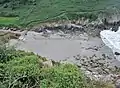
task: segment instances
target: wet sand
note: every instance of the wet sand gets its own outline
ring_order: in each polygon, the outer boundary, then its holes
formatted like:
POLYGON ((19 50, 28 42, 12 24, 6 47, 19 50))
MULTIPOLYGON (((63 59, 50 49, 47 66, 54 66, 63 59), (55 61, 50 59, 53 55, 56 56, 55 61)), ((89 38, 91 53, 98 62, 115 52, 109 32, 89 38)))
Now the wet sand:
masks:
POLYGON ((109 61, 113 62, 111 63, 115 65, 119 65, 119 63, 116 59, 115 61, 112 51, 106 46, 104 44, 101 39, 102 38, 97 37, 93 37, 89 36, 88 35, 84 33, 85 34, 81 34, 78 36, 72 36, 66 35, 66 37, 62 37, 57 34, 50 34, 50 36, 48 37, 44 37, 42 34, 31 31, 29 31, 23 40, 16 40, 14 39, 10 40, 9 44, 14 45, 16 44, 16 49, 18 49, 33 52, 37 54, 52 60, 59 61, 68 59, 72 61, 74 61, 74 56, 75 56, 79 55, 81 58, 88 57, 92 57, 94 54, 96 57, 97 58, 102 58, 104 54, 109 57, 113 59, 109 61))

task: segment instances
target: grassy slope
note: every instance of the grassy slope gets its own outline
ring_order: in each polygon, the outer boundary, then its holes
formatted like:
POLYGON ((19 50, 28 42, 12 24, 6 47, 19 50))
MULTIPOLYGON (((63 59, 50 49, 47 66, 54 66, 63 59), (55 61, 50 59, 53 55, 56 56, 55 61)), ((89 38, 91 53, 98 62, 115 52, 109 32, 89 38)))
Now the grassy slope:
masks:
MULTIPOLYGON (((24 6, 24 5, 19 8, 18 8, 14 10, 12 10, 9 8, 6 9, 0 8, 0 10, 4 12, 4 11, 16 13, 19 15, 19 20, 17 22, 18 25, 26 25, 32 22, 38 23, 42 22, 46 20, 57 19, 67 19, 68 16, 68 19, 78 18, 82 15, 79 15, 84 12, 85 13, 87 12, 88 15, 88 12, 93 14, 94 13, 96 14, 97 12, 107 10, 105 9, 115 7, 120 8, 120 0, 35 0, 37 1, 37 5, 30 5, 24 6)), ((11 22, 11 20, 7 21, 5 22, 4 20, 3 24, 7 24, 5 23, 7 22, 8 25, 9 23, 9 22, 14 24, 15 21, 16 22, 16 18, 14 22, 13 19, 11 22)), ((0 24, 1 22, 1 17, 0 19, 0 24)))
POLYGON ((14 24, 14 26, 19 19, 18 17, 0 17, 0 25, 10 25, 14 24))

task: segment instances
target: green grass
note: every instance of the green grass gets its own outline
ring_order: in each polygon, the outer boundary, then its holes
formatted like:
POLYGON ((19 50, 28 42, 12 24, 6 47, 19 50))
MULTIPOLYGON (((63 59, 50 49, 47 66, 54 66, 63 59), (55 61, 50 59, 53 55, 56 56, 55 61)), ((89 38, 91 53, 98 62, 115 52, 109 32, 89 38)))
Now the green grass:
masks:
MULTIPOLYGON (((65 19, 65 20, 72 19, 77 19, 81 17, 81 16, 85 16, 85 18, 87 14, 87 17, 91 17, 91 13, 92 14, 97 16, 99 12, 103 11, 102 12, 107 11, 107 9, 110 9, 114 7, 115 8, 119 9, 120 7, 120 0, 36 0, 37 5, 23 5, 19 7, 21 8, 17 8, 13 10, 12 10, 9 8, 4 8, 0 7, 0 11, 11 12, 18 14, 20 19, 17 21, 19 25, 24 26, 32 25, 40 23, 46 21, 56 20, 60 20, 65 19)), ((3 24, 9 24, 9 22, 14 24, 14 22, 16 21, 12 20, 8 22, 6 21, 8 20, 4 21, 3 20, 3 24)), ((91 19, 94 19, 94 15, 93 18, 91 19)))
POLYGON ((20 19, 17 17, 0 17, 0 25, 6 25, 4 26, 13 25, 17 25, 17 21, 20 19))

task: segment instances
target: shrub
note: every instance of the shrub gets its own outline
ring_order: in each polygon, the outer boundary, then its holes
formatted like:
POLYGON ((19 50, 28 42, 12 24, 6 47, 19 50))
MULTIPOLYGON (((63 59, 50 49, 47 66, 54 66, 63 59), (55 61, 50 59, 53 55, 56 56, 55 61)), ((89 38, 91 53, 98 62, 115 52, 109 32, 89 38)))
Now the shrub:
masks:
POLYGON ((13 10, 20 7, 22 3, 24 5, 30 4, 35 5, 36 4, 36 0, 1 0, 0 3, 3 7, 4 8, 12 8, 12 10, 13 10))
POLYGON ((8 79, 5 80, 9 81, 5 83, 8 84, 7 87, 14 88, 26 88, 26 86, 30 87, 34 86, 36 87, 35 88, 37 88, 36 85, 37 87, 38 86, 36 81, 39 80, 40 72, 40 68, 39 64, 40 66, 39 62, 43 60, 42 59, 35 55, 30 55, 32 56, 28 56, 20 57, 19 59, 19 57, 12 60, 6 63, 5 71, 5 75, 8 79))
POLYGON ((10 48, 11 47, 7 47, 4 45, 0 45, 0 61, 1 63, 5 63, 11 59, 15 57, 13 56, 16 56, 15 51, 12 47, 10 48))
POLYGON ((37 56, 33 55, 34 56, 30 55, 32 56, 27 56, 20 58, 16 58, 8 62, 7 65, 6 70, 8 74, 12 74, 10 75, 14 77, 17 76, 18 77, 19 76, 28 75, 26 76, 35 75, 39 75, 40 73, 39 63, 38 59, 39 59, 37 56))
POLYGON ((18 14, 14 12, 9 12, 1 11, 0 14, 1 17, 18 17, 18 14))
POLYGON ((60 66, 56 66, 51 68, 43 69, 41 73, 40 88, 86 88, 87 84, 86 83, 85 77, 82 72, 80 72, 78 68, 74 65, 68 64, 61 64, 60 66))
MULTIPOLYGON (((0 65, 0 68, 3 70, 4 76, 1 77, 4 78, 6 78, 4 84, 0 85, 3 86, 7 87, 6 88, 10 87, 11 88, 27 88, 25 87, 31 88, 29 87, 38 88, 86 88, 87 84, 85 78, 85 77, 82 72, 80 72, 78 68, 74 65, 70 64, 65 64, 55 65, 52 67, 46 67, 46 68, 41 64, 44 60, 45 62, 45 58, 39 57, 41 56, 33 55, 28 55, 31 53, 24 55, 25 54, 21 51, 18 52, 21 52, 22 58, 21 56, 11 60, 6 63, 0 65)), ((2 78, 1 80, 1 82, 3 82, 2 78)))

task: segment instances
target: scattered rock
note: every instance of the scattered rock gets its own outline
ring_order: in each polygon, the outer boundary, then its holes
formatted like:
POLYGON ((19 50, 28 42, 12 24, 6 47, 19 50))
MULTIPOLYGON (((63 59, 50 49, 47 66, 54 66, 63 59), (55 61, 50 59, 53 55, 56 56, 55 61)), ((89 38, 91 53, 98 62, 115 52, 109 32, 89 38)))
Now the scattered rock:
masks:
POLYGON ((115 81, 115 84, 116 88, 120 88, 120 76, 118 76, 115 81))
POLYGON ((49 61, 46 61, 42 63, 43 65, 43 67, 52 67, 53 65, 52 60, 47 60, 49 61))
POLYGON ((47 31, 43 28, 38 28, 34 29, 34 31, 39 33, 44 32, 45 32, 47 31))

